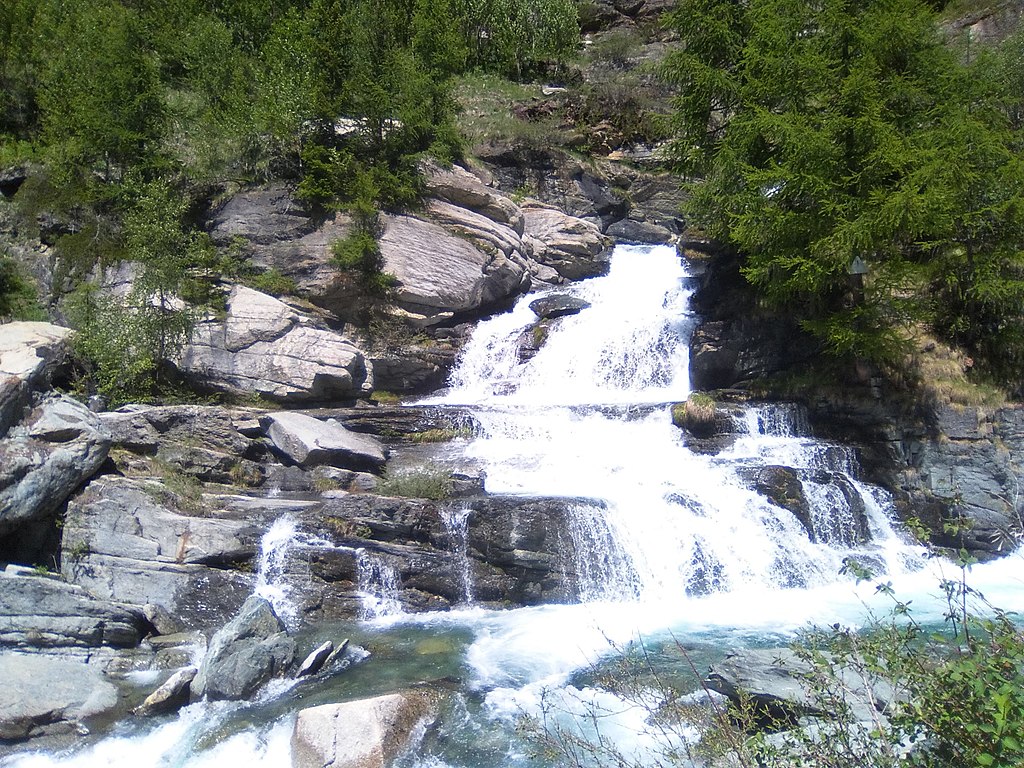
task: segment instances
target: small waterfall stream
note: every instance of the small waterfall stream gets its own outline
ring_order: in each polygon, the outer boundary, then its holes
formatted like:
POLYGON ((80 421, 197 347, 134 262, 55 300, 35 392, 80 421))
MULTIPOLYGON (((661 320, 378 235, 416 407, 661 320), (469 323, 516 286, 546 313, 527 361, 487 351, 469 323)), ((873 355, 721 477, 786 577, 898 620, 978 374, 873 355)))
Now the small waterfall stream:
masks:
MULTIPOLYGON (((920 616, 941 618, 944 606, 936 588, 940 571, 894 529, 889 494, 860 480, 853 451, 811 439, 805 412, 786 403, 746 407, 737 419, 735 439, 715 455, 690 451, 686 436, 671 422, 670 405, 689 396, 688 342, 695 320, 687 307, 693 284, 673 247, 618 246, 608 275, 561 289, 591 303, 580 314, 553 320, 547 340, 531 361, 520 362, 516 341, 537 321, 526 296, 511 311, 480 323, 451 378, 451 389, 430 404, 470 406, 479 434, 465 445, 466 456, 486 471, 488 492, 574 498, 571 525, 578 592, 576 603, 489 611, 473 604, 469 513, 454 506, 445 520, 453 561, 462 577, 465 604, 450 612, 405 615, 398 601, 399 576, 382 555, 359 549, 357 559, 364 622, 344 630, 364 633, 377 646, 404 649, 362 665, 356 679, 377 667, 389 685, 363 683, 376 693, 443 676, 460 683, 442 717, 437 736, 403 759, 401 768, 549 768, 515 730, 517 716, 540 715, 552 701, 577 722, 598 707, 608 714, 604 733, 629 751, 644 749, 646 712, 587 681, 587 671, 634 643, 685 643, 710 657, 746 643, 781 643, 810 622, 859 625, 867 611, 885 607, 867 586, 840 574, 845 557, 865 561, 914 601, 920 616), (765 471, 785 471, 802 490, 806 520, 757 491, 752 478, 765 471)), ((183 738, 211 711, 194 704, 174 719, 132 732, 130 725, 90 749, 69 755, 27 755, 0 761, 3 768, 205 766, 228 762, 282 768, 289 765, 288 733, 297 703, 268 713, 258 725, 247 724, 213 745, 182 750, 183 738)), ((296 543, 317 545, 282 519, 265 536, 257 587, 287 617, 291 600, 279 575, 294 565, 296 543)), ((1024 605, 1017 557, 976 569, 977 585, 1008 611, 1024 605)))

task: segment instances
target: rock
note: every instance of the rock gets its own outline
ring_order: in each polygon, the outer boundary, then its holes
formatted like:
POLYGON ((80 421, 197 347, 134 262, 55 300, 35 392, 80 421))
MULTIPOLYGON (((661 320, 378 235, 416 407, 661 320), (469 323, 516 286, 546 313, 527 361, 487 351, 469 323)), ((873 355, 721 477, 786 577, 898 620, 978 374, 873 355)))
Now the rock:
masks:
POLYGON ((495 190, 482 184, 474 175, 457 166, 443 168, 435 163, 429 161, 420 166, 424 172, 424 183, 427 192, 436 198, 480 214, 496 222, 507 225, 518 235, 522 235, 524 225, 522 212, 516 204, 495 190))
POLYGON ((548 294, 530 303, 530 309, 541 319, 550 319, 577 314, 582 310, 590 307, 590 303, 580 298, 564 294, 548 294))
POLYGON ((48 517, 58 509, 75 489, 98 470, 106 458, 111 444, 110 435, 95 415, 84 406, 65 396, 47 399, 29 418, 23 431, 10 433, 0 444, 0 535, 25 524, 48 517))
POLYGON ((284 627, 266 599, 253 595, 245 602, 237 615, 213 636, 192 686, 193 701, 204 696, 211 700, 241 700, 249 697, 262 685, 273 677, 281 674, 293 660, 295 649, 294 641, 285 634, 284 627))
POLYGON ((292 749, 295 768, 386 768, 407 749, 410 743, 421 731, 423 722, 433 718, 433 703, 427 695, 418 692, 389 695, 337 704, 331 704, 300 710, 293 730, 292 749))
POLYGON ((302 677, 312 675, 318 672, 325 666, 325 662, 333 655, 334 649, 334 645, 332 641, 326 641, 308 654, 295 673, 295 677, 302 677))
POLYGON ((753 489, 765 496, 774 504, 790 511, 809 528, 811 515, 808 501, 801 481, 797 471, 789 467, 773 465, 767 465, 755 470, 752 479, 753 489))
MULTIPOLYGON (((806 675, 812 672, 811 666, 789 649, 747 649, 727 655, 725 659, 713 665, 705 682, 710 689, 725 695, 738 704, 745 698, 768 722, 794 723, 803 715, 831 717, 831 703, 819 698, 806 680, 806 675)), ((849 665, 824 670, 822 674, 833 674, 841 683, 853 720, 869 723, 894 700, 895 695, 891 685, 879 677, 865 678, 849 665)))
POLYGON ((52 579, 1 574, 0 579, 0 646, 49 649, 75 647, 94 648, 104 646, 124 648, 137 646, 149 628, 141 609, 97 599, 80 587, 52 579))
POLYGON ((81 585, 99 597, 134 604, 156 606, 189 628, 222 625, 225 616, 232 615, 252 591, 252 575, 230 569, 253 561, 258 553, 261 530, 247 520, 229 520, 180 514, 154 497, 161 487, 119 477, 100 477, 69 502, 63 530, 62 571, 68 581, 81 585))
POLYGON ((70 349, 69 344, 70 329, 42 322, 17 321, 0 325, 0 437, 19 419, 29 402, 30 391, 47 389, 54 373, 66 360, 70 349))
POLYGON ((379 242, 386 272, 394 275, 398 282, 393 294, 395 302, 409 314, 408 320, 422 327, 444 322, 449 323, 459 316, 494 309, 507 303, 529 286, 528 264, 518 252, 507 253, 492 245, 487 248, 434 222, 403 215, 383 216, 385 230, 379 242))
POLYGON ((358 348, 348 340, 274 298, 243 286, 234 286, 227 302, 227 317, 223 320, 212 318, 198 324, 189 343, 181 353, 177 365, 181 373, 203 387, 221 391, 262 396, 281 402, 321 401, 365 396, 373 391, 372 367, 358 348))
POLYGON ((565 214, 558 210, 535 202, 523 207, 525 222, 525 237, 533 246, 533 258, 537 263, 555 270, 565 279, 574 280, 605 274, 608 270, 611 250, 611 240, 602 234, 596 226, 586 221, 565 214))
POLYGON ((277 450, 290 461, 303 467, 326 465, 354 469, 381 470, 386 462, 382 446, 371 437, 350 431, 335 421, 323 421, 301 413, 293 412, 268 413, 260 421, 268 438, 277 450))
POLYGON ((0 653, 0 678, 5 682, 0 688, 0 740, 22 740, 56 729, 72 730, 81 720, 106 712, 116 706, 118 699, 116 688, 97 671, 85 664, 33 654, 6 653, 0 653))
POLYGON ((174 712, 189 702, 190 686, 197 673, 197 669, 193 667, 186 667, 176 672, 154 691, 134 710, 134 714, 146 717, 174 712))
POLYGON ((674 237, 674 233, 666 227, 644 221, 636 221, 626 219, 610 224, 605 233, 620 242, 657 244, 671 242, 674 237))

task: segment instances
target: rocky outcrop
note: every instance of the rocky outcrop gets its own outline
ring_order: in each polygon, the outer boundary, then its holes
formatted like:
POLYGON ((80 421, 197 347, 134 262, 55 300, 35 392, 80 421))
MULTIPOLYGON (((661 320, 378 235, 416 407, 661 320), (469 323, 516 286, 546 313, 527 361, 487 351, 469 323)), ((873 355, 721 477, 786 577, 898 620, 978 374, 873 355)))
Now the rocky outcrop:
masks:
POLYGON ((242 477, 248 485, 259 485, 265 471, 262 463, 267 457, 267 449, 258 437, 262 434, 256 420, 262 411, 196 405, 162 406, 133 405, 99 415, 102 424, 110 432, 113 446, 141 456, 154 457, 166 466, 205 482, 236 483, 242 477))
POLYGON ((48 733, 73 731, 85 719, 105 712, 115 707, 118 701, 117 690, 101 673, 85 664, 35 655, 4 652, 0 654, 0 679, 4 680, 0 688, 0 740, 18 741, 48 733))
MULTIPOLYGON (((446 207, 448 226, 410 216, 396 215, 384 217, 385 230, 380 242, 385 271, 396 277, 395 299, 399 307, 407 313, 406 320, 420 327, 452 322, 456 317, 502 306, 529 287, 528 265, 520 244, 509 252, 494 244, 496 238, 481 245, 478 240, 484 227, 479 215, 467 213, 455 218, 456 208, 446 207), (475 231, 477 237, 465 236, 466 230, 475 231)), ((514 246, 512 229, 506 229, 510 239, 504 246, 514 246)))
POLYGON ((97 599, 80 587, 51 578, 27 576, 12 576, 0 573, 0 646, 50 649, 109 646, 121 648, 136 646, 149 630, 149 625, 140 609, 97 599))
POLYGON ((366 396, 373 390, 372 369, 360 350, 348 340, 316 322, 312 316, 297 311, 278 299, 242 286, 236 286, 229 295, 225 319, 210 318, 198 324, 176 363, 181 373, 201 387, 238 394, 257 395, 281 402, 322 401, 366 396))
POLYGON ((78 402, 65 397, 56 397, 44 401, 19 428, 10 432, 6 439, 0 441, 0 537, 20 527, 52 516, 77 487, 97 471, 107 456, 111 442, 109 434, 94 414, 78 402))
POLYGON ((354 469, 382 470, 386 460, 382 446, 369 436, 352 432, 333 420, 323 421, 301 413, 293 412, 268 413, 259 421, 271 443, 287 460, 303 467, 323 465, 354 469))
POLYGON ((283 672, 294 661, 295 643, 285 632, 285 628, 269 603, 263 598, 254 595, 247 600, 233 619, 213 636, 198 672, 190 687, 193 699, 205 697, 211 700, 238 700, 248 698, 264 683, 283 672))
POLYGON ((292 754, 295 768, 385 768, 409 748, 411 741, 421 734, 425 722, 433 718, 435 706, 430 697, 422 692, 410 692, 303 709, 298 714, 292 736, 292 754))
MULTIPOLYGON (((766 725, 795 724, 802 716, 823 717, 834 716, 833 702, 816 690, 807 678, 814 671, 811 664, 788 649, 748 649, 728 654, 725 659, 712 666, 705 682, 710 689, 725 695, 738 704, 742 702, 752 707, 766 725)), ((819 676, 832 675, 838 684, 836 688, 854 722, 873 723, 894 700, 895 695, 891 685, 879 676, 863 673, 848 665, 839 665, 816 671, 819 676)))
POLYGON ((1024 468, 1017 458, 1024 453, 1024 408, 1017 406, 994 408, 948 404, 932 405, 896 400, 882 400, 853 394, 843 397, 821 397, 807 401, 814 434, 856 445, 866 479, 891 491, 901 518, 919 520, 929 529, 933 543, 956 550, 964 548, 979 558, 986 559, 1013 551, 1024 536, 1024 506, 1016 492, 1024 477, 1024 468))
POLYGON ((47 390, 54 372, 65 364, 69 351, 70 329, 42 322, 19 322, 4 323, 0 328, 0 436, 21 419, 23 412, 30 402, 30 395, 33 390, 40 391, 47 390))
POLYGON ((125 603, 156 606, 187 627, 206 627, 222 623, 225 616, 231 615, 252 591, 251 575, 232 570, 252 562, 258 551, 261 529, 249 521, 180 514, 170 506, 175 498, 155 482, 103 476, 91 483, 69 503, 64 525, 61 557, 63 576, 70 582, 81 585, 96 596, 125 603))
POLYGON ((536 203, 524 204, 525 236, 530 244, 534 262, 554 270, 562 279, 575 280, 604 274, 608 271, 611 239, 604 237, 596 225, 568 215, 555 208, 536 203))
POLYGON ((959 18, 943 23, 943 29, 949 37, 957 38, 960 44, 975 47, 979 45, 990 46, 1000 43, 1020 29, 1022 16, 1024 18, 1024 3, 1019 0, 1004 0, 975 9, 959 18))

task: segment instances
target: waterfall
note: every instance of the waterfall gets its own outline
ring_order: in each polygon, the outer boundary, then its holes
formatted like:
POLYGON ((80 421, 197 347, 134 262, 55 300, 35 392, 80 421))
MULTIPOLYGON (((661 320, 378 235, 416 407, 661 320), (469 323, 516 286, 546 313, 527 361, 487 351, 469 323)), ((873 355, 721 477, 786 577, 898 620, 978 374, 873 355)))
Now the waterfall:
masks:
POLYGON ((689 396, 688 343, 695 322, 687 304, 693 289, 683 261, 670 246, 618 246, 608 276, 578 283, 567 290, 591 304, 578 314, 553 321, 546 342, 530 360, 520 363, 516 341, 536 320, 526 297, 509 313, 480 324, 465 349, 442 403, 470 405, 481 432, 466 452, 485 468, 490 492, 591 497, 603 503, 577 510, 573 524, 580 599, 654 602, 753 587, 806 588, 835 581, 846 557, 863 557, 893 567, 916 567, 918 559, 888 525, 866 525, 867 506, 877 518, 886 516, 886 501, 856 482, 859 470, 853 450, 812 440, 805 409, 788 403, 747 407, 736 442, 718 455, 698 455, 687 449, 682 432, 671 423, 669 404, 689 396), (746 478, 760 466, 789 467, 799 478, 810 513, 805 520, 753 489, 746 478))
POLYGON ((356 564, 363 619, 373 619, 401 614, 402 608, 399 596, 401 585, 400 575, 384 556, 360 547, 356 552, 356 564))
POLYGON ((465 604, 472 604, 474 600, 473 591, 472 577, 468 552, 468 533, 469 517, 472 511, 467 508, 443 510, 441 516, 451 543, 456 560, 460 585, 462 589, 462 598, 465 604))

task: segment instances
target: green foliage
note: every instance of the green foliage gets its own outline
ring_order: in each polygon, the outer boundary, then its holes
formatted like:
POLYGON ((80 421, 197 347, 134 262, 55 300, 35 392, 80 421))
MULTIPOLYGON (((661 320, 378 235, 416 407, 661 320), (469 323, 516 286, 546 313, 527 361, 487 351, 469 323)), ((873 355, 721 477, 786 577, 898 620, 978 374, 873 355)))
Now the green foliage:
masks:
POLYGON ((561 64, 575 52, 579 43, 578 11, 574 0, 457 0, 466 44, 470 52, 470 59, 476 66, 519 77, 547 62, 561 64))
POLYGON ((283 274, 277 269, 272 268, 266 271, 242 278, 244 283, 256 290, 275 296, 294 295, 298 294, 298 286, 293 279, 283 274))
POLYGON ((898 328, 916 319, 927 319, 943 334, 970 345, 992 362, 1019 360, 1020 262, 1024 171, 1017 157, 1006 83, 994 62, 980 59, 969 66, 939 38, 933 10, 916 0, 846 1, 760 0, 747 4, 690 0, 677 5, 668 20, 681 36, 681 46, 666 59, 664 74, 681 89, 676 101, 674 154, 678 168, 693 179, 689 212, 695 225, 740 249, 746 256, 744 274, 769 302, 793 312, 838 355, 893 361, 903 353, 898 328), (858 255, 871 267, 863 286, 852 283, 847 268, 858 255))
POLYGON ((449 498, 452 492, 452 481, 450 472, 440 467, 426 466, 395 473, 390 473, 377 485, 377 492, 382 495, 426 499, 440 501, 449 498))
POLYGON ((9 256, 0 254, 0 322, 11 320, 46 320, 46 315, 39 303, 36 290, 30 279, 25 276, 18 263, 9 256))

